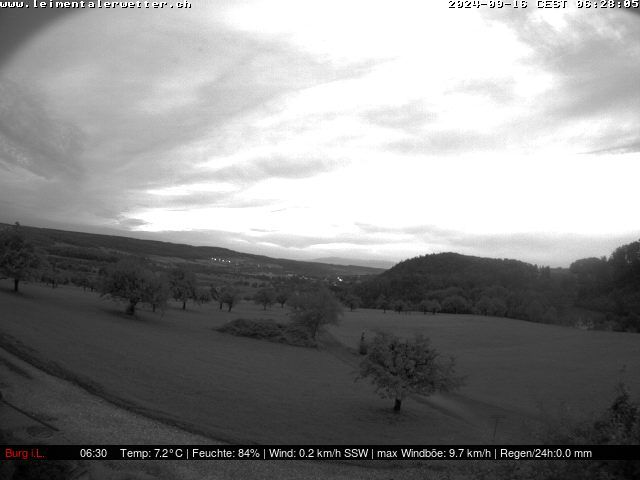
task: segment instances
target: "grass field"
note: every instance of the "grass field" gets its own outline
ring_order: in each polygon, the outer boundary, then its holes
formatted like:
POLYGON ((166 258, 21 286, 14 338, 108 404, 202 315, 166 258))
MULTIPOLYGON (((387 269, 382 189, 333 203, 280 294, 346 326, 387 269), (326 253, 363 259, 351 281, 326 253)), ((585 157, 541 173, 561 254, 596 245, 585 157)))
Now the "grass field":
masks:
POLYGON ((120 305, 73 287, 52 289, 32 284, 24 285, 23 294, 13 295, 8 281, 0 281, 0 344, 53 373, 71 379, 115 403, 214 438, 236 442, 277 443, 400 444, 483 443, 493 439, 495 415, 501 415, 497 441, 523 441, 529 433, 521 423, 539 414, 538 401, 552 409, 564 401, 578 413, 605 406, 611 399, 621 366, 626 365, 629 384, 636 395, 640 390, 637 372, 640 365, 640 344, 638 335, 583 331, 505 319, 448 315, 402 315, 363 310, 346 313, 341 326, 332 328, 321 349, 307 349, 230 336, 213 331, 215 327, 238 317, 285 319, 286 309, 275 307, 263 313, 262 308, 245 302, 229 313, 217 310, 217 305, 191 306, 184 312, 175 306, 163 314, 142 310, 135 320, 122 315, 120 305), (390 401, 377 398, 368 384, 354 381, 358 358, 348 350, 356 347, 362 331, 371 331, 383 328, 405 336, 419 331, 431 337, 438 350, 456 355, 460 373, 467 376, 467 384, 458 394, 405 401, 401 415, 393 414, 390 401))

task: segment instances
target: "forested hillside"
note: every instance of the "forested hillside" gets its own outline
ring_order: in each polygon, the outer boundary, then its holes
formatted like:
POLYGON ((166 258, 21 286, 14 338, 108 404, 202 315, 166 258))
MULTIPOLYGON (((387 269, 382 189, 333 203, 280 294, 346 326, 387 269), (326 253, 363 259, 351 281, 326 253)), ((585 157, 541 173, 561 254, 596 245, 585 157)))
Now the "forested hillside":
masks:
POLYGON ((404 261, 378 276, 352 286, 353 294, 358 296, 363 306, 399 311, 420 310, 426 313, 471 313, 509 317, 539 322, 570 324, 590 328, 599 328, 640 332, 640 241, 618 248, 609 258, 577 260, 569 269, 542 267, 515 260, 483 258, 452 253, 431 254, 404 261))
MULTIPOLYGON (((384 271, 379 268, 349 265, 333 265, 321 263, 272 258, 260 255, 239 252, 215 246, 197 246, 119 236, 22 226, 21 230, 33 245, 46 255, 58 259, 58 266, 73 271, 80 263, 82 268, 94 267, 116 262, 123 256, 172 258, 180 261, 197 262, 205 265, 204 270, 232 271, 237 274, 295 275, 315 277, 328 277, 340 275, 371 275, 384 271)), ((0 223, 0 231, 11 229, 14 226, 0 223)))

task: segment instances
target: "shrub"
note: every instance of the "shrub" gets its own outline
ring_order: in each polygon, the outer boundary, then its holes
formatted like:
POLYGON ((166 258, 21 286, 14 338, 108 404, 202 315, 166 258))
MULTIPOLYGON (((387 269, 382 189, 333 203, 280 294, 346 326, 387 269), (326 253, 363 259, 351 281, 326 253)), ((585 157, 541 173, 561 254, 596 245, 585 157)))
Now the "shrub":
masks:
POLYGON ((282 343, 295 346, 312 347, 316 346, 315 342, 311 337, 308 329, 303 326, 294 324, 281 324, 269 319, 251 320, 239 318, 225 324, 217 329, 219 332, 261 340, 265 340, 276 343, 282 343))
MULTIPOLYGON (((632 400, 624 383, 617 387, 616 396, 608 409, 593 418, 578 423, 565 416, 555 419, 552 426, 537 435, 540 443, 547 445, 640 445, 640 403, 632 400)), ((483 463, 476 466, 474 477, 480 480, 498 480, 502 479, 517 480, 632 480, 640 478, 640 460, 602 461, 551 460, 547 461, 538 460, 525 462, 520 460, 515 462, 500 462, 490 465, 483 463)))

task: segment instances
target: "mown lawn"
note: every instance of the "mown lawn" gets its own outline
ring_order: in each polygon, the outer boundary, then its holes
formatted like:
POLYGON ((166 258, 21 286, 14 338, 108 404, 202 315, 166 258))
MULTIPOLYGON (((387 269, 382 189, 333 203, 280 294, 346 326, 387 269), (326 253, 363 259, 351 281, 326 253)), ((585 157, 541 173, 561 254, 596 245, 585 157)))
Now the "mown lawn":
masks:
POLYGON ((358 345, 361 333, 370 338, 376 330, 385 330, 407 338, 422 332, 440 352, 456 356, 459 371, 467 377, 467 381, 460 393, 468 397, 499 406, 532 414, 541 414, 540 407, 553 413, 561 405, 578 414, 607 407, 613 398, 615 385, 623 379, 635 395, 640 395, 640 335, 620 332, 588 331, 510 319, 469 315, 424 315, 420 313, 402 314, 372 310, 359 310, 347 314, 344 322, 338 327, 332 327, 331 331, 341 342, 354 348, 358 345))
POLYGON ((640 344, 638 335, 581 331, 504 319, 447 315, 397 314, 363 310, 346 313, 342 325, 329 331, 348 347, 356 348, 362 330, 370 337, 374 329, 385 328, 406 336, 418 331, 430 336, 438 350, 456 355, 460 372, 469 378, 459 395, 438 397, 432 403, 407 400, 400 415, 391 412, 392 401, 377 398, 368 384, 354 381, 357 358, 336 354, 335 349, 304 349, 216 333, 213 328, 238 317, 286 319, 286 311, 277 306, 263 312, 261 307, 243 302, 230 313, 218 310, 217 305, 189 306, 186 312, 172 305, 164 314, 141 310, 136 319, 124 316, 120 305, 79 289, 65 286, 54 290, 36 284, 25 284, 21 295, 11 293, 9 281, 0 281, 0 340, 53 372, 72 378, 115 402, 218 439, 267 444, 300 443, 393 444, 483 443, 491 439, 493 415, 497 412, 512 416, 511 429, 503 428, 499 440, 510 441, 506 434, 518 429, 520 420, 537 411, 538 400, 550 408, 564 401, 581 411, 608 404, 622 364, 627 366, 628 379, 637 393, 640 388, 636 373, 640 365, 640 344))
POLYGON ((463 440, 481 442, 485 433, 419 402, 406 402, 404 414, 396 415, 390 411, 391 403, 373 395, 371 387, 363 382, 354 383, 354 368, 327 351, 281 345, 217 333, 212 328, 237 317, 284 317, 283 310, 276 306, 265 314, 260 307, 246 303, 229 313, 217 310, 217 305, 190 306, 186 312, 172 307, 164 315, 143 311, 134 319, 125 317, 117 304, 76 288, 49 289, 38 285, 25 285, 20 296, 9 292, 9 283, 1 282, 0 299, 3 314, 0 320, 0 342, 18 346, 22 352, 50 370, 88 385, 103 396, 134 409, 219 439, 238 442, 319 444, 326 443, 359 444, 459 442, 463 440))

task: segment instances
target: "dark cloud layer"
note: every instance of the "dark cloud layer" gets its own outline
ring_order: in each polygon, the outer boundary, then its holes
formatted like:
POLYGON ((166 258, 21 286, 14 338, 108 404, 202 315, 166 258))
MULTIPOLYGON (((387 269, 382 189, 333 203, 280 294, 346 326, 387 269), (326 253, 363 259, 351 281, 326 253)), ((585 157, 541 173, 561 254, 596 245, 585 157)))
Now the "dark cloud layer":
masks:
POLYGON ((9 166, 23 168, 41 177, 50 178, 62 176, 76 178, 83 172, 80 159, 85 139, 83 133, 75 125, 55 119, 43 106, 44 102, 35 94, 19 84, 8 79, 0 77, 0 160, 9 166))
POLYGON ((619 11, 601 11, 596 15, 581 11, 572 17, 570 26, 558 29, 540 22, 529 22, 523 15, 510 14, 504 18, 521 40, 531 47, 529 60, 541 70, 549 73, 555 81, 552 90, 546 93, 543 101, 531 112, 533 120, 541 126, 538 130, 560 129, 573 122, 590 120, 601 128, 575 139, 590 146, 591 150, 603 152, 616 147, 614 138, 623 138, 630 135, 637 135, 637 126, 640 121, 640 89, 637 82, 640 77, 640 15, 632 15, 619 11), (604 124, 603 119, 616 119, 604 124), (607 143, 613 140, 614 146, 607 143))

